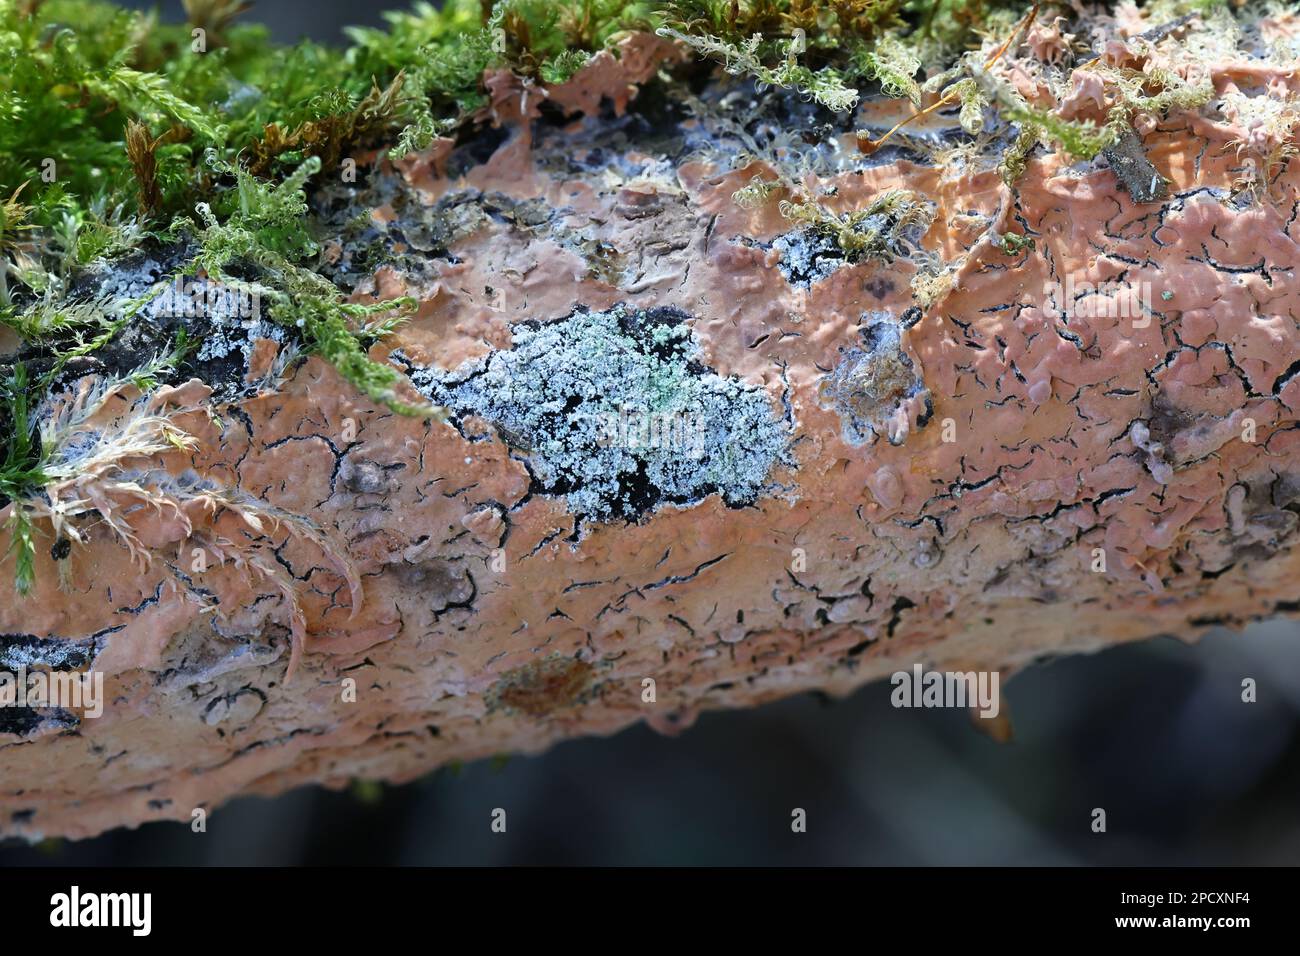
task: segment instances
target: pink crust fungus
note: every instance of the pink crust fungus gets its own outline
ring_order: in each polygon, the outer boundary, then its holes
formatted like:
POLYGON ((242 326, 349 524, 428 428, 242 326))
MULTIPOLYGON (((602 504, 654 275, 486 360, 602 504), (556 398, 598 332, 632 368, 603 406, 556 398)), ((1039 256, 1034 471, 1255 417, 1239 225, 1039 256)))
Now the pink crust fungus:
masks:
MULTIPOLYGON (((27 595, 12 590, 13 554, 0 565, 0 662, 103 672, 110 704, 100 719, 36 712, 4 725, 0 825, 6 834, 84 836, 312 782, 341 788, 355 775, 405 782, 449 761, 540 750, 577 734, 607 734, 641 721, 674 733, 707 709, 749 706, 810 689, 843 695, 917 661, 1013 673, 1036 658, 1295 611, 1300 503, 1300 166, 1293 161, 1297 120, 1296 17, 1216 10, 1170 23, 1123 4, 1063 15, 990 40, 950 78, 919 62, 889 90, 800 92, 796 73, 674 75, 703 41, 632 32, 555 83, 494 66, 467 126, 397 160, 373 152, 355 181, 314 184, 308 212, 323 241, 318 271, 356 306, 405 295, 410 309, 340 367, 309 349, 294 326, 206 315, 203 356, 154 382, 106 384, 159 344, 147 315, 102 359, 69 365, 37 424, 57 448, 44 494, 4 503, 0 523, 23 507, 40 534, 27 595), (344 375, 366 357, 401 374, 368 392, 344 375), (394 397, 428 411, 425 416, 393 413, 394 397)), ((173 264, 161 258, 113 262, 85 277, 90 290, 140 296, 173 264)))

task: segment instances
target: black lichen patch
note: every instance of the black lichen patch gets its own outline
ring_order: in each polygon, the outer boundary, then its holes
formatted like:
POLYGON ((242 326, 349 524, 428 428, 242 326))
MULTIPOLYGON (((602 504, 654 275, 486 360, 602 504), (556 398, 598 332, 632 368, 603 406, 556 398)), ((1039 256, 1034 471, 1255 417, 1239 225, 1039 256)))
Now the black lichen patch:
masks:
POLYGON ((1175 406, 1164 392, 1156 394, 1152 401, 1151 412, 1147 425, 1151 440, 1159 443, 1167 450, 1179 434, 1204 423, 1205 416, 1175 406))
POLYGON ((542 199, 518 200, 499 192, 468 189, 454 190, 430 204, 398 175, 372 173, 363 184, 327 184, 313 196, 313 209, 318 230, 330 247, 330 254, 322 259, 318 270, 342 288, 353 288, 373 275, 378 268, 385 265, 414 280, 435 276, 435 260, 455 264, 461 260, 450 248, 475 232, 496 225, 528 230, 545 228, 557 213, 542 199), (390 211, 392 216, 382 221, 373 217, 372 210, 382 207, 390 211))
POLYGON ((25 634, 0 634, 0 668, 13 671, 21 667, 44 667, 54 670, 75 670, 86 666, 93 661, 99 650, 99 643, 94 639, 75 641, 46 638, 25 634))
POLYGON ((833 236, 810 227, 802 227, 777 237, 768 245, 780 254, 778 267, 786 281, 792 285, 805 288, 824 279, 836 270, 855 261, 854 257, 843 250, 833 236))
POLYGON ((837 411, 841 419, 843 436, 846 442, 855 446, 869 443, 882 434, 893 440, 894 431, 890 426, 904 400, 919 396, 928 400, 928 393, 913 367, 912 361, 902 349, 899 327, 891 319, 881 317, 871 322, 860 331, 861 347, 843 348, 839 364, 821 380, 820 395, 823 404, 837 411))
POLYGON ((50 726, 60 729, 68 729, 80 725, 80 719, 73 713, 61 708, 34 708, 26 706, 0 706, 0 734, 11 734, 21 736, 29 736, 50 726))
POLYGON ((45 720, 44 716, 35 709, 24 706, 11 706, 0 708, 0 734, 9 734, 21 736, 26 736, 33 733, 41 727, 45 720))
POLYGON ((692 116, 682 102, 679 90, 657 78, 644 85, 621 116, 603 108, 599 114, 575 119, 543 103, 541 120, 534 127, 533 153, 539 168, 558 176, 589 175, 603 177, 611 171, 623 179, 654 176, 660 168, 672 169, 691 152, 688 142, 690 131, 683 126, 692 116))
POLYGON ((534 493, 564 495, 572 512, 598 520, 635 519, 664 504, 692 504, 715 492, 731 507, 751 504, 768 485, 770 470, 784 458, 790 431, 763 390, 718 375, 699 363, 685 313, 674 309, 629 310, 619 306, 607 312, 578 311, 559 322, 517 325, 512 350, 499 351, 450 373, 434 368, 411 368, 409 377, 428 398, 453 410, 458 418, 473 414, 492 422, 506 442, 528 453, 534 493))
MULTIPOLYGON (((25 634, 0 634, 0 670, 10 674, 20 673, 31 670, 68 671, 81 669, 92 663, 100 648, 100 642, 93 638, 77 641, 68 641, 25 634)), ((0 708, 0 733, 27 736, 52 726, 58 729, 65 729, 77 726, 81 719, 75 714, 62 708, 52 707, 6 706, 0 708)))
MULTIPOLYGON (((191 243, 180 241, 169 245, 153 247, 82 271, 74 280, 71 300, 97 304, 107 321, 118 320, 131 308, 132 316, 116 335, 91 352, 68 359, 59 357, 81 345, 85 335, 79 330, 53 334, 37 343, 26 343, 0 365, 24 364, 33 380, 64 363, 50 385, 55 393, 86 376, 97 375, 112 379, 125 378, 144 368, 156 369, 155 380, 166 386, 197 378, 214 389, 214 400, 235 401, 256 391, 245 380, 254 339, 265 337, 284 344, 301 344, 296 330, 272 322, 263 315, 265 305, 255 291, 179 275, 196 250, 191 243), (173 364, 158 365, 160 359, 176 354, 173 364), (191 346, 177 352, 182 340, 191 346)), ((241 273, 239 265, 231 265, 232 276, 241 273)))

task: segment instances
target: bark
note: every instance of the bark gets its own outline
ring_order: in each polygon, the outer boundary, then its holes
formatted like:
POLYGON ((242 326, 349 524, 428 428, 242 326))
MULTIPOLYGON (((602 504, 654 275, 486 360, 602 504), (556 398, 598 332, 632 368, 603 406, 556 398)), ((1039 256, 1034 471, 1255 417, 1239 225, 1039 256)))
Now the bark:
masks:
MULTIPOLYGON (((632 95, 671 51, 652 44, 619 62, 606 57, 550 97, 504 73, 488 79, 495 103, 478 135, 393 166, 376 156, 360 184, 337 183, 316 196, 322 225, 337 230, 323 266, 363 300, 405 292, 420 300, 414 319, 371 353, 406 368, 415 387, 452 411, 447 424, 399 416, 362 398, 318 359, 286 363, 278 335, 231 324, 227 353, 209 346, 210 374, 140 400, 113 400, 86 427, 114 436, 154 414, 196 444, 117 465, 112 488, 88 477, 78 492, 103 495, 101 517, 61 561, 43 547, 35 592, 0 601, 0 662, 104 673, 104 715, 11 709, 0 742, 0 829, 7 834, 84 836, 312 782, 338 788, 357 778, 409 781, 449 761, 540 750, 573 735, 612 733, 639 721, 673 734, 711 708, 747 707, 810 689, 840 695, 918 662, 937 670, 1017 670, 1041 658, 1295 611, 1300 483, 1297 166, 1283 165, 1259 194, 1240 196, 1231 122, 1175 111, 1140 137, 1140 155, 1169 185, 1138 203, 1106 159, 1081 164, 1040 149, 1013 190, 991 165, 891 145, 866 158, 856 153, 851 120, 831 129, 795 96, 769 92, 758 105, 685 107, 657 88, 632 95), (935 214, 913 250, 851 261, 768 203, 743 209, 731 196, 757 176, 770 180, 793 150, 805 156, 809 191, 832 212, 864 208, 890 188, 914 191, 935 214), (928 258, 948 265, 919 300, 911 282, 928 258), (1035 242, 1010 254, 995 239, 1010 232, 1035 242), (371 216, 365 237, 344 232, 359 210, 371 216), (636 423, 659 421, 658 445, 636 423)), ((1215 65, 1214 81, 1246 88, 1296 80, 1275 68, 1232 59, 1215 65)))

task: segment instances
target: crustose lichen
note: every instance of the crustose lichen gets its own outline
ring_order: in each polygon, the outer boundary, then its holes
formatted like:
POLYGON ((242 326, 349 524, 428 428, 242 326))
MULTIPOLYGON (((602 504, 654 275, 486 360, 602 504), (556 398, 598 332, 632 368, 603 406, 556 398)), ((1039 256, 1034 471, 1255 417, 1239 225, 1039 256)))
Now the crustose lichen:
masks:
POLYGON ((413 368, 410 379, 426 396, 463 416, 475 414, 494 424, 506 441, 528 453, 535 491, 565 496, 574 513, 595 519, 635 518, 664 503, 692 504, 716 492, 731 506, 751 503, 766 487, 771 469, 782 459, 788 438, 788 426, 774 414, 770 398, 763 390, 713 373, 698 362, 685 313, 672 309, 631 310, 618 306, 606 312, 578 311, 558 322, 524 324, 514 329, 514 346, 448 372, 430 368, 413 368))

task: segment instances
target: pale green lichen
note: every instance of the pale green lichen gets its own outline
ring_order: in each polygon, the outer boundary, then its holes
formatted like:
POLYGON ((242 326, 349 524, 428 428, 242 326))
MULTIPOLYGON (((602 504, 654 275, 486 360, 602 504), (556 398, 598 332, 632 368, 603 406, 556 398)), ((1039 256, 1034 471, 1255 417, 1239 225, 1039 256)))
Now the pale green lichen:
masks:
POLYGON ((763 391, 700 366, 685 314, 672 309, 632 310, 618 307, 606 312, 579 311, 562 321, 515 327, 513 349, 498 351, 451 372, 415 367, 409 377, 426 396, 463 416, 473 414, 493 423, 506 441, 527 453, 537 492, 564 495, 572 512, 595 519, 632 518, 663 504, 690 504, 716 492, 731 506, 750 503, 769 485, 772 470, 783 458, 790 426, 774 414, 770 397, 763 391))
POLYGON ((852 60, 855 69, 865 78, 879 82, 882 94, 892 97, 906 98, 919 107, 921 100, 921 89, 915 77, 922 65, 919 48, 909 45, 896 35, 884 35, 871 47, 861 46, 852 60))
POLYGON ((832 111, 841 112, 851 109, 858 102, 858 91, 845 85, 841 72, 830 67, 813 70, 799 61, 804 45, 800 37, 778 43, 778 61, 770 66, 761 62, 758 52, 763 39, 759 33, 737 43, 710 36, 690 35, 669 27, 659 29, 661 35, 673 38, 685 44, 698 54, 715 59, 732 75, 748 75, 762 85, 798 90, 832 111))

